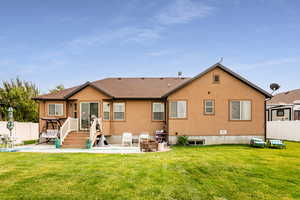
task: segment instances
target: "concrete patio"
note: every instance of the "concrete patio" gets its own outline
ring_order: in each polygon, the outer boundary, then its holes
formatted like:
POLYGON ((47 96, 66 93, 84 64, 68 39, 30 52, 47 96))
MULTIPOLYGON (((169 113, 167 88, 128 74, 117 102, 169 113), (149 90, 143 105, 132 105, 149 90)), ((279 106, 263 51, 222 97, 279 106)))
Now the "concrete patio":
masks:
MULTIPOLYGON (((127 147, 118 145, 110 145, 102 147, 94 147, 91 149, 68 148, 57 148, 56 149, 54 145, 42 144, 38 144, 40 145, 31 145, 15 146, 13 149, 17 152, 24 152, 45 153, 95 153, 116 154, 130 154, 143 153, 145 152, 141 152, 139 147, 135 146, 131 147, 127 147)), ((161 152, 168 151, 171 149, 167 148, 163 151, 159 151, 161 152)))

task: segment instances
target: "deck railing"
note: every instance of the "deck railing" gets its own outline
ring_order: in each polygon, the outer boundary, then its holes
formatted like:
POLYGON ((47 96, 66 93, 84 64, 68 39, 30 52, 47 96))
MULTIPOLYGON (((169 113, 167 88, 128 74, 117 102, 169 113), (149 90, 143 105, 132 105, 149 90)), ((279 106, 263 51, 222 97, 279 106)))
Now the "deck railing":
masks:
POLYGON ((96 139, 97 135, 97 124, 99 124, 100 133, 101 132, 103 131, 103 127, 102 118, 95 118, 92 123, 91 127, 90 128, 90 134, 89 138, 92 143, 92 145, 93 145, 96 139))
POLYGON ((62 144, 67 135, 72 131, 77 131, 78 129, 78 119, 76 118, 71 118, 69 116, 62 126, 60 130, 60 140, 61 144, 62 144))

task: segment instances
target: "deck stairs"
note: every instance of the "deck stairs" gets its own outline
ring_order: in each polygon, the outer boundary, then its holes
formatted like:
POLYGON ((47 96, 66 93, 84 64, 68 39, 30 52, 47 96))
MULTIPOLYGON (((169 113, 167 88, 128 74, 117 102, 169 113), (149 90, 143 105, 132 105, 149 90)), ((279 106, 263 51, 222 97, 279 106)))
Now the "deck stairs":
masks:
POLYGON ((103 127, 102 118, 94 118, 88 131, 80 131, 78 127, 78 119, 69 117, 64 123, 61 128, 60 131, 60 144, 62 148, 92 148, 92 147, 96 140, 97 136, 98 135, 103 132, 103 127), (86 144, 88 143, 89 145, 86 144))
POLYGON ((66 137, 63 142, 62 144, 62 148, 86 148, 86 144, 88 139, 89 139, 90 133, 87 131, 71 131, 66 137))

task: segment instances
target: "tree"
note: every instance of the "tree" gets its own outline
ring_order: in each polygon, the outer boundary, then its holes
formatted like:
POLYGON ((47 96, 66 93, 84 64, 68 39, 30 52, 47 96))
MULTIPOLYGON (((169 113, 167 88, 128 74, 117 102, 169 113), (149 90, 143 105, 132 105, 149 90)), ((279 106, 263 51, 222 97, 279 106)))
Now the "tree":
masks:
POLYGON ((60 84, 61 85, 57 85, 54 89, 49 90, 50 93, 56 93, 57 92, 65 89, 64 85, 60 84))
POLYGON ((24 122, 38 122, 38 106, 36 102, 32 98, 36 97, 39 93, 38 88, 33 83, 25 81, 21 81, 18 77, 14 80, 8 81, 3 81, 0 90, 0 102, 1 106, 0 109, 0 113, 4 120, 7 120, 7 111, 9 107, 13 107, 14 111, 14 120, 24 122))

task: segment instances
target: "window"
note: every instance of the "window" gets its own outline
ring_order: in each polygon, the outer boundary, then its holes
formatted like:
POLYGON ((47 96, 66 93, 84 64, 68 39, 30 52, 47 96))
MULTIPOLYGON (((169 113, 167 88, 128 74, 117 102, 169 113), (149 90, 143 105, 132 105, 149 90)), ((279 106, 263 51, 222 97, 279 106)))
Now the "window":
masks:
POLYGON ((278 109, 277 112, 277 117, 283 117, 284 115, 284 109, 278 109))
POLYGON ((113 108, 114 120, 125 120, 125 103, 113 103, 113 108))
POLYGON ((155 101, 152 105, 152 119, 155 120, 160 120, 160 121, 164 120, 164 103, 156 102, 155 101))
POLYGON ((103 119, 106 120, 110 120, 110 103, 108 102, 103 102, 103 119))
POLYGON ((233 100, 235 101, 230 101, 230 120, 251 120, 251 101, 243 101, 233 100))
POLYGON ((49 107, 48 111, 48 115, 51 116, 62 116, 63 114, 63 104, 48 104, 48 109, 49 107))
POLYGON ((187 105, 186 101, 172 101, 172 103, 171 101, 169 105, 170 107, 170 112, 169 114, 170 118, 186 118, 187 114, 186 112, 187 110, 187 105))
POLYGON ((219 83, 220 81, 220 76, 218 75, 213 75, 213 83, 219 83))
POLYGON ((209 115, 215 114, 214 113, 214 100, 204 100, 204 114, 209 115))
POLYGON ((74 103, 73 117, 76 118, 77 118, 77 103, 74 103))

